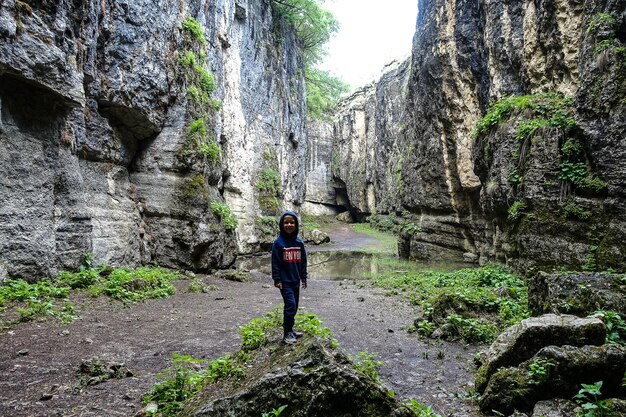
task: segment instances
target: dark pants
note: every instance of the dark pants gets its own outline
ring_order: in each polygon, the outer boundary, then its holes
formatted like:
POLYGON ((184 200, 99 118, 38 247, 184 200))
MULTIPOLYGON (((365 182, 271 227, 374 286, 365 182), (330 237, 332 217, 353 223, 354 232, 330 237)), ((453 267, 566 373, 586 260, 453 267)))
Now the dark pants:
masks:
POLYGON ((284 303, 283 316, 283 323, 284 333, 286 334, 289 332, 293 331, 293 327, 295 320, 295 316, 298 308, 299 300, 299 287, 291 288, 287 288, 283 287, 281 290, 281 294, 283 298, 284 303))

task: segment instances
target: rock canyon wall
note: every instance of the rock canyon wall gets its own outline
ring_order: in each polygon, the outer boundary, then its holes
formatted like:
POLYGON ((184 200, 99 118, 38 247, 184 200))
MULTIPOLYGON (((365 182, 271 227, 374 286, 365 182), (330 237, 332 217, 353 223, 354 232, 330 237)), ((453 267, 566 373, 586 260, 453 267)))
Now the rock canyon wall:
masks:
POLYGON ((7 0, 0 7, 0 275, 35 279, 80 266, 86 253, 93 253, 94 262, 121 265, 155 264, 197 271, 230 266, 237 253, 257 250, 255 223, 259 211, 272 214, 281 209, 297 207, 303 202, 306 111, 302 60, 292 31, 273 18, 270 1, 224 0, 157 1, 139 0, 74 1, 7 0), (271 174, 275 186, 268 190, 258 186, 263 172, 271 174))
POLYGON ((419 225, 421 232, 402 233, 399 241, 400 253, 414 259, 460 258, 507 262, 525 270, 556 267, 598 269, 626 267, 626 216, 624 155, 626 148, 626 1, 557 0, 509 2, 490 0, 421 0, 410 62, 388 72, 377 82, 359 90, 341 102, 333 126, 333 174, 330 187, 347 196, 348 202, 336 201, 361 219, 373 213, 403 214, 419 225))

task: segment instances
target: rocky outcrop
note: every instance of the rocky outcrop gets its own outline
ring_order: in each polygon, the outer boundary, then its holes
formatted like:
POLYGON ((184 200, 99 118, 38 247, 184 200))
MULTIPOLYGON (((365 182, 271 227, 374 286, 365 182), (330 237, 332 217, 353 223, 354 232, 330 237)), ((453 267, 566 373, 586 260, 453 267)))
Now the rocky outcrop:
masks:
POLYGON ((260 208, 259 181, 263 168, 279 177, 273 211, 301 205, 304 194, 304 157, 306 149, 303 66, 292 32, 275 24, 270 3, 233 0, 168 2, 164 1, 55 2, 8 0, 0 4, 0 201, 0 269, 4 276, 36 278, 79 266, 85 253, 93 252, 94 261, 119 265, 154 263, 171 267, 203 270, 231 265, 237 253, 256 250, 255 220, 260 208), (239 221, 237 228, 225 204, 239 221))
POLYGON ((580 397, 576 399, 580 403, 606 398, 619 397, 603 401, 609 410, 618 411, 626 393, 623 388, 622 381, 626 366, 626 349, 622 344, 605 343, 608 328, 596 317, 579 318, 574 316, 548 314, 540 317, 527 319, 503 332, 492 345, 476 375, 475 388, 481 395, 478 403, 484 412, 489 413, 494 411, 508 415, 515 410, 528 412, 534 409, 534 415, 570 416, 566 411, 576 408, 576 404, 559 400, 559 398, 573 398, 585 384, 596 384, 598 389, 602 386, 601 394, 597 393, 591 398, 580 397))
POLYGON ((401 236, 399 246, 409 258, 461 258, 465 252, 478 256, 479 262, 502 261, 529 271, 561 265, 584 269, 626 268, 626 248, 620 236, 625 233, 624 164, 626 121, 626 68, 623 57, 626 40, 626 5, 622 2, 581 0, 551 0, 538 3, 514 3, 492 0, 462 2, 451 0, 421 0, 410 62, 391 73, 404 81, 390 83, 392 75, 387 73, 379 82, 358 90, 340 104, 334 134, 337 169, 333 169, 334 185, 344 188, 353 217, 362 218, 369 213, 408 212, 417 218, 421 233, 401 236))
POLYGON ((571 346, 549 346, 539 351, 532 359, 521 364, 517 367, 499 369, 491 378, 487 387, 479 402, 482 410, 486 412, 497 411, 506 415, 516 410, 529 411, 539 401, 554 398, 571 398, 578 392, 582 384, 588 381, 602 381, 602 394, 609 397, 623 394, 622 380, 626 367, 626 347, 619 345, 605 345, 603 346, 584 346, 579 348, 571 346))
MULTIPOLYGON (((404 114, 406 87, 409 74, 409 60, 401 62, 393 62, 386 67, 380 79, 358 89, 338 104, 332 131, 332 151, 331 160, 332 178, 330 185, 336 194, 334 204, 349 209, 354 217, 359 218, 364 214, 375 211, 388 212, 399 208, 400 173, 404 157, 398 152, 396 140, 404 134, 406 127, 404 114)), ((329 141, 325 138, 324 143, 329 141)))
POLYGON ((220 383, 208 387, 199 399, 195 401, 181 414, 187 416, 205 416, 220 417, 225 416, 255 417, 284 406, 286 415, 297 417, 361 417, 414 416, 413 412, 394 398, 382 387, 369 377, 356 370, 353 363, 342 353, 332 348, 325 342, 320 342, 309 336, 305 336, 295 347, 282 345, 256 363, 253 369, 249 370, 245 380, 234 384, 220 383))
POLYGON ((514 366, 533 357, 541 348, 555 344, 559 346, 564 345, 580 346, 589 345, 603 345, 606 335, 606 327, 599 318, 580 318, 568 315, 560 316, 552 314, 548 314, 540 317, 526 319, 516 325, 510 327, 504 332, 500 334, 490 347, 485 361, 477 372, 475 385, 478 392, 482 393, 493 374, 500 368, 514 366))
POLYGON ((610 310, 626 316, 626 300, 624 296, 626 289, 626 279, 624 275, 600 273, 547 273, 541 272, 528 279, 529 297, 529 307, 532 315, 540 315, 546 313, 588 315, 597 310, 610 310))

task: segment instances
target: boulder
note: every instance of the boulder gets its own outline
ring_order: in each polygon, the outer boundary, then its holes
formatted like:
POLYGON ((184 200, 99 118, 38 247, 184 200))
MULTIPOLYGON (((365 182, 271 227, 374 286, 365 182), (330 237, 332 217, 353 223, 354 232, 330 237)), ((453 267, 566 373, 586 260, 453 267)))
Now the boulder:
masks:
POLYGON ((617 311, 622 314, 626 314, 626 280, 623 275, 602 273, 584 273, 552 274, 540 272, 528 281, 529 291, 529 307, 533 315, 538 315, 546 313, 586 315, 600 309, 617 311))
POLYGON ((237 270, 229 269, 221 270, 215 273, 216 276, 223 279, 231 281, 244 282, 251 282, 251 276, 250 272, 246 271, 237 270))
POLYGON ((201 396, 184 410, 182 416, 241 417, 257 417, 286 405, 284 415, 292 417, 388 417, 415 416, 410 410, 389 394, 387 390, 369 377, 359 372, 345 354, 331 347, 329 342, 321 341, 310 336, 305 336, 295 345, 284 345, 274 346, 257 357, 254 367, 250 369, 245 380, 232 383, 225 381, 208 386, 201 396))
POLYGON ((553 345, 561 346, 566 345, 580 346, 587 345, 600 345, 604 343, 606 336, 606 327, 599 318, 579 318, 575 316, 548 314, 542 316, 526 319, 519 323, 506 329, 490 346, 485 363, 479 369, 475 380, 476 389, 479 393, 483 392, 492 374, 499 368, 503 367, 514 366, 532 357, 543 347, 553 345))
POLYGON ((566 417, 575 416, 577 405, 572 401, 559 398, 554 398, 556 399, 541 401, 537 402, 534 407, 532 417, 566 417))
POLYGON ((312 229, 314 230, 304 232, 303 237, 306 243, 311 243, 317 245, 330 242, 330 237, 325 233, 317 229, 312 229))
POLYGON ((349 211, 345 211, 341 213, 340 213, 336 216, 335 217, 338 221, 346 223, 354 223, 352 216, 349 211))
POLYGON ((516 367, 500 368, 491 377, 479 403, 481 409, 486 412, 494 410, 506 414, 515 410, 530 411, 538 401, 551 399, 556 397, 570 398, 577 394, 582 384, 603 380, 602 395, 614 396, 622 391, 622 379, 626 370, 626 345, 609 344, 601 346, 585 346, 581 347, 567 346, 549 346, 542 349, 531 359, 524 362, 516 367), (542 369, 541 373, 536 370, 539 364, 542 369))

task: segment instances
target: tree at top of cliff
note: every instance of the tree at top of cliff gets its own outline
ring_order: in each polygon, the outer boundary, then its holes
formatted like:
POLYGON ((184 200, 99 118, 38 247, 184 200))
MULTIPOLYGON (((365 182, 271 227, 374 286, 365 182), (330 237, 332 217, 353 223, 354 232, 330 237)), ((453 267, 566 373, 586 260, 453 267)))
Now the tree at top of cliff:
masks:
POLYGON ((342 93, 348 90, 347 84, 325 71, 315 68, 326 54, 324 46, 339 28, 339 24, 331 12, 320 7, 323 0, 273 0, 274 9, 282 20, 295 28, 298 43, 302 49, 305 66, 305 76, 307 88, 307 106, 309 114, 312 118, 320 119, 327 115, 333 110, 336 103, 342 93))

